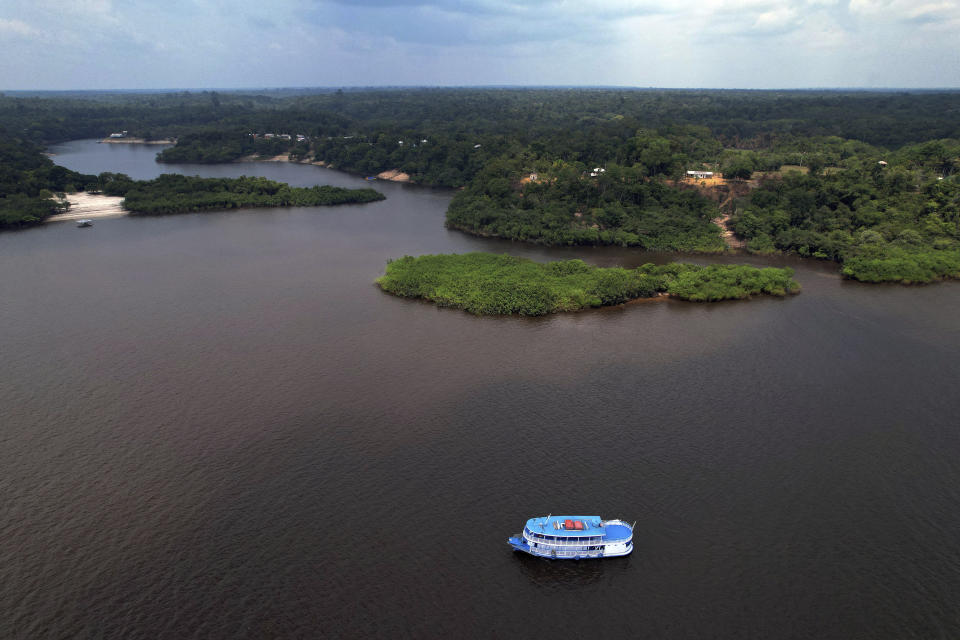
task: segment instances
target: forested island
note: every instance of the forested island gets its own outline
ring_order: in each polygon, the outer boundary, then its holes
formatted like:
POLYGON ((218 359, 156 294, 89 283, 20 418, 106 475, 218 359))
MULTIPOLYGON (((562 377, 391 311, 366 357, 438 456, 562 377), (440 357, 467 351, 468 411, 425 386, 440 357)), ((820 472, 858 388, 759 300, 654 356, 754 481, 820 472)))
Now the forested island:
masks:
POLYGON ((412 183, 461 188, 450 204, 446 226, 470 233, 552 245, 621 245, 655 250, 720 252, 734 245, 755 253, 786 252, 839 263, 843 276, 869 282, 927 282, 960 276, 960 92, 647 90, 599 89, 455 89, 222 91, 132 95, 84 93, 55 97, 0 95, 0 124, 40 144, 122 130, 143 139, 177 138, 177 145, 159 154, 164 162, 223 162, 282 154, 364 175, 396 170, 408 174, 412 183))
POLYGON ((41 224, 51 216, 65 211, 67 204, 58 194, 82 191, 124 197, 123 208, 135 214, 151 215, 261 207, 320 206, 372 202, 385 199, 383 194, 371 188, 354 189, 326 186, 300 188, 258 177, 222 178, 203 178, 166 173, 153 180, 144 181, 134 180, 124 174, 105 172, 98 175, 81 174, 54 164, 36 145, 19 138, 0 138, 0 229, 20 228, 41 224))
POLYGON ((749 298, 754 295, 784 296, 801 290, 790 269, 727 265, 700 266, 680 263, 661 265, 646 264, 636 269, 594 267, 579 260, 539 263, 523 258, 485 253, 409 256, 389 262, 385 274, 376 281, 383 290, 399 296, 425 299, 444 307, 455 307, 480 315, 506 315, 513 314, 533 316, 619 304, 637 299, 666 295, 683 300, 702 302, 749 298))
POLYGON ((164 174, 155 179, 147 181, 135 181, 124 174, 100 174, 101 189, 106 195, 124 196, 123 207, 135 214, 152 215, 262 207, 292 207, 323 206, 356 203, 365 203, 386 199, 383 194, 371 188, 351 189, 329 186, 298 188, 259 177, 219 178, 205 178, 175 174, 164 174))

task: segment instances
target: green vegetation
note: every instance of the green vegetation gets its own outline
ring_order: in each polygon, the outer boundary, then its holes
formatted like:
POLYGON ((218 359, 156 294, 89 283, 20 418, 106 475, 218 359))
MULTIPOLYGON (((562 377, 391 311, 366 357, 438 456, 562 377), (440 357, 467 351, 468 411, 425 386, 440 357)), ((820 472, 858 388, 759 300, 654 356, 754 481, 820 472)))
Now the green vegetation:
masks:
POLYGON ((637 298, 647 298, 663 293, 685 300, 710 301, 747 298, 752 295, 767 294, 781 296, 799 291, 799 285, 792 279, 792 270, 730 265, 700 266, 676 263, 659 266, 650 264, 631 270, 620 268, 597 268, 577 259, 543 264, 512 256, 481 253, 460 255, 429 255, 417 257, 408 256, 388 263, 385 275, 376 281, 382 289, 399 296, 422 298, 443 306, 461 308, 476 314, 503 315, 507 314, 538 315, 618 304, 637 298))
POLYGON ((134 213, 151 215, 258 207, 314 206, 370 202, 385 199, 384 195, 373 189, 350 189, 328 186, 316 186, 308 188, 295 188, 285 184, 258 177, 224 178, 210 178, 190 177, 177 174, 164 174, 151 181, 135 181, 122 174, 101 174, 103 192, 109 195, 126 196, 122 206, 134 213))
POLYGON ((62 201, 54 198, 54 194, 69 191, 83 190, 89 182, 95 182, 96 177, 81 174, 56 165, 33 144, 20 139, 6 136, 0 129, 0 229, 24 227, 42 223, 45 218, 62 211, 65 207, 62 201))
POLYGON ((940 140, 905 147, 889 155, 873 148, 841 161, 834 172, 789 173, 781 179, 766 180, 738 205, 731 222, 736 233, 748 240, 748 249, 760 252, 780 250, 841 262, 843 274, 847 277, 869 282, 924 283, 947 277, 960 277, 960 183, 954 173, 960 162, 960 140, 940 140))
POLYGON ((550 244, 635 246, 657 250, 722 251, 725 247, 718 227, 710 222, 717 209, 708 200, 693 191, 683 191, 647 177, 649 170, 641 166, 621 167, 615 164, 591 168, 577 162, 554 161, 527 155, 491 161, 466 188, 455 196, 447 213, 447 226, 472 233, 550 244))
POLYGON ((289 152, 307 153, 309 149, 304 143, 298 148, 295 141, 278 137, 266 138, 240 133, 212 131, 186 134, 178 140, 176 146, 166 149, 158 154, 157 161, 169 163, 201 163, 206 164, 230 162, 251 155, 270 157, 289 152))
MULTIPOLYGON (((253 154, 266 155, 288 152, 295 157, 323 161, 337 168, 366 175, 399 168, 415 183, 463 188, 452 201, 447 218, 449 228, 548 245, 611 244, 661 250, 720 251, 726 248, 712 219, 728 214, 729 225, 753 253, 786 252, 839 262, 843 276, 870 282, 928 282, 960 274, 960 118, 960 92, 724 91, 589 89, 405 89, 401 90, 284 90, 261 92, 184 92, 165 94, 74 93, 45 97, 16 92, 0 97, 0 124, 33 140, 47 142, 80 137, 101 137, 119 129, 144 138, 178 137, 178 144, 159 156, 168 162, 222 162, 253 154), (730 180, 725 184, 695 185, 681 180, 687 170, 709 170, 730 180), (308 139, 296 144, 297 133, 308 139)), ((41 198, 24 204, 8 199, 4 220, 40 220, 53 201, 41 198)), ((211 198, 210 207, 237 206, 237 199, 211 198)))

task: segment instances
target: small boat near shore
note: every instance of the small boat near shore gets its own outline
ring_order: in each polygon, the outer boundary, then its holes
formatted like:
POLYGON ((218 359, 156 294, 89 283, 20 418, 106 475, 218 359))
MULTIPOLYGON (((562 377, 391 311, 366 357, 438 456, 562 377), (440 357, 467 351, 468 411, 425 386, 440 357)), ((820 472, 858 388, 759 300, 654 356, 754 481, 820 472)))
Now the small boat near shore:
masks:
POLYGON ((90 219, 81 219, 77 221, 77 227, 84 228, 93 226, 93 221, 90 219))
POLYGON ((633 525, 619 519, 605 520, 598 516, 555 516, 551 515, 529 519, 522 532, 508 538, 508 544, 516 550, 536 556, 557 559, 580 559, 625 556, 633 551, 633 525))

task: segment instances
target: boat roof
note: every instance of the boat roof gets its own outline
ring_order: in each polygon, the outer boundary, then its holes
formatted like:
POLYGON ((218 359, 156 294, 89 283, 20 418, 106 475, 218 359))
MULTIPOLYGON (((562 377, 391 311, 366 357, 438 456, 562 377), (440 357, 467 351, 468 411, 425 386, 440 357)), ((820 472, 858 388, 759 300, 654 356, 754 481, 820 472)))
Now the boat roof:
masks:
POLYGON ((587 536, 605 536, 608 530, 602 525, 603 519, 599 516, 593 515, 589 516, 577 515, 551 515, 546 517, 537 517, 529 519, 526 524, 527 528, 532 532, 556 536, 582 537, 587 536), (568 520, 574 522, 582 522, 583 529, 565 529, 565 524, 568 520))

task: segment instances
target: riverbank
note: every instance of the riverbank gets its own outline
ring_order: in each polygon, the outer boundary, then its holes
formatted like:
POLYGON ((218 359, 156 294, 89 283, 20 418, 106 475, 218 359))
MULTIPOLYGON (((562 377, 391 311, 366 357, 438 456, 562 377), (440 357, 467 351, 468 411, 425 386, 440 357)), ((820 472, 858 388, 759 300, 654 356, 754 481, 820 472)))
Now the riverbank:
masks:
POLYGON ((117 144, 135 144, 158 145, 172 145, 176 144, 176 139, 169 139, 149 140, 142 138, 111 138, 107 137, 99 141, 100 143, 117 144))
POLYGON ((122 207, 123 197, 89 193, 84 192, 66 194, 65 200, 71 205, 66 213, 53 215, 47 218, 46 222, 74 221, 87 218, 91 219, 124 216, 130 213, 122 207))
MULTIPOLYGON (((312 161, 306 158, 298 159, 292 158, 289 153, 272 156, 263 156, 255 154, 241 157, 234 161, 235 163, 256 162, 286 162, 310 165, 333 169, 335 169, 334 166, 324 161, 314 160, 312 161)), ((411 183, 411 175, 398 169, 393 169, 376 174, 376 179, 400 183, 411 183)))
POLYGON ((331 168, 325 161, 312 161, 307 158, 296 159, 291 157, 289 153, 272 156, 264 156, 256 154, 249 155, 238 158, 232 162, 236 163, 259 162, 285 162, 331 168))
POLYGON ((376 175, 378 179, 401 183, 409 183, 411 179, 410 175, 397 169, 382 172, 376 175))

